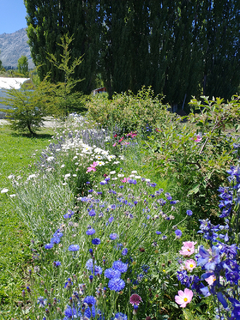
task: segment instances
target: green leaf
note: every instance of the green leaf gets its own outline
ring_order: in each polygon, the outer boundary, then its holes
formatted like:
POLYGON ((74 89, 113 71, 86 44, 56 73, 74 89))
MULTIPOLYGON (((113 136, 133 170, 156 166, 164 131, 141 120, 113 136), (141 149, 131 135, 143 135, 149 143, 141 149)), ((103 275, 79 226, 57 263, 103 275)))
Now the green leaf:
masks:
POLYGON ((188 192, 187 196, 190 196, 191 194, 195 194, 199 191, 200 185, 201 184, 198 184, 194 186, 193 189, 192 189, 188 192))

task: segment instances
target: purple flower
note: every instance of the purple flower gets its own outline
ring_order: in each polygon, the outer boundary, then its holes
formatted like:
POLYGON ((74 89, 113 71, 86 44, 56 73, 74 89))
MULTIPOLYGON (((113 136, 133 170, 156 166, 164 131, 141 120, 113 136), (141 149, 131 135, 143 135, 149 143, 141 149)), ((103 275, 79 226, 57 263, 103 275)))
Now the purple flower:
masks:
POLYGON ((121 313, 116 313, 114 317, 114 320, 116 319, 119 320, 127 320, 127 315, 124 314, 120 312, 121 313))
POLYGON ((87 235, 91 235, 95 234, 95 230, 92 228, 91 228, 87 230, 86 233, 87 235))
POLYGON ((71 218, 71 217, 74 213, 75 212, 69 209, 67 213, 63 216, 66 220, 67 219, 71 218))
POLYGON ((179 238, 182 236, 182 231, 178 229, 176 231, 175 229, 175 233, 178 239, 179 238))
POLYGON ((97 245, 99 245, 101 242, 102 241, 98 238, 94 238, 96 239, 92 239, 92 244, 97 245))
POLYGON ((71 319, 76 316, 77 316, 77 312, 75 308, 70 306, 67 306, 67 308, 64 313, 67 318, 67 319, 71 319))
POLYGON ((159 235, 162 233, 160 231, 156 231, 156 234, 159 235))
POLYGON ((95 305, 96 301, 96 298, 92 296, 88 296, 84 298, 83 303, 89 304, 87 305, 90 307, 92 306, 95 305))
POLYGON ((220 249, 217 247, 216 246, 212 246, 211 251, 211 253, 208 251, 201 245, 199 249, 199 254, 197 260, 197 265, 203 267, 207 270, 209 271, 211 270, 215 270, 216 264, 220 263, 221 259, 220 258, 220 249))
POLYGON ((60 238, 58 237, 53 237, 50 241, 50 243, 55 244, 59 244, 60 242, 60 238))
POLYGON ((112 267, 116 270, 120 271, 122 273, 126 272, 128 267, 128 266, 127 264, 122 262, 122 261, 117 260, 117 261, 114 262, 112 267))
POLYGON ((109 223, 111 223, 114 219, 114 217, 112 216, 108 219, 109 223))
POLYGON ((125 247, 122 251, 122 255, 125 256, 127 255, 128 251, 127 247, 126 249, 125 247))
POLYGON ((119 237, 118 234, 114 233, 112 233, 111 235, 110 233, 110 238, 111 240, 115 240, 119 237))
POLYGON ((95 216, 96 214, 96 213, 93 209, 91 210, 90 210, 88 214, 90 215, 88 216, 95 216))
POLYGON ((75 245, 73 244, 69 246, 68 251, 78 251, 80 247, 78 246, 80 245, 75 245))
POLYGON ((45 247, 45 249, 52 249, 53 247, 53 243, 49 243, 51 244, 46 244, 45 247))
POLYGON ((94 260, 90 259, 86 262, 86 265, 85 265, 88 270, 91 271, 93 270, 93 261, 94 260))
POLYGON ((190 216, 194 213, 190 210, 187 210, 186 213, 189 217, 190 216))
POLYGON ((117 292, 121 291, 125 286, 125 282, 122 279, 118 278, 114 278, 110 279, 110 280, 108 284, 109 289, 117 292))
POLYGON ((112 269, 114 268, 108 268, 110 269, 106 269, 104 273, 104 276, 109 279, 116 278, 120 278, 121 276, 121 272, 118 270, 112 269))
POLYGON ((57 267, 61 266, 61 262, 59 261, 54 261, 53 264, 56 268, 57 267))

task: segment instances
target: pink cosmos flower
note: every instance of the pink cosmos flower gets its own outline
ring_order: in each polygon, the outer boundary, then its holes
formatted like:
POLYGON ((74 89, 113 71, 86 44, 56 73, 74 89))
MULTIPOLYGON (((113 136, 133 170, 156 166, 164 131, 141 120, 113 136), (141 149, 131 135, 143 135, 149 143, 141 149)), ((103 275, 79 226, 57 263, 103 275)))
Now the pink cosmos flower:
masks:
POLYGON ((96 166, 99 164, 97 162, 93 162, 93 164, 89 165, 91 166, 87 168, 87 173, 92 171, 96 171, 96 166))
POLYGON ((187 304, 191 302, 193 295, 193 294, 192 290, 191 290, 187 288, 185 288, 184 291, 180 290, 179 292, 178 290, 178 295, 175 296, 175 299, 176 303, 180 305, 180 307, 185 308, 187 304))
POLYGON ((142 302, 142 298, 137 294, 132 294, 130 297, 130 301, 129 301, 132 306, 137 306, 141 303, 139 302, 142 302))
POLYGON ((123 137, 121 138, 120 138, 119 142, 118 140, 119 143, 123 141, 124 139, 124 137, 123 137))
POLYGON ((212 285, 216 279, 215 275, 212 275, 207 278, 204 280, 210 285, 212 285))
POLYGON ((195 249, 194 246, 197 242, 187 241, 188 242, 183 242, 183 245, 180 251, 178 252, 182 255, 185 256, 189 256, 193 254, 195 249))
POLYGON ((196 136, 192 138, 191 139, 196 142, 200 142, 202 139, 203 138, 199 135, 196 136))
POLYGON ((196 263, 195 260, 191 259, 190 259, 186 261, 185 262, 185 266, 188 271, 192 272, 192 270, 196 267, 196 263))
POLYGON ((114 148, 117 144, 116 141, 113 145, 114 148))

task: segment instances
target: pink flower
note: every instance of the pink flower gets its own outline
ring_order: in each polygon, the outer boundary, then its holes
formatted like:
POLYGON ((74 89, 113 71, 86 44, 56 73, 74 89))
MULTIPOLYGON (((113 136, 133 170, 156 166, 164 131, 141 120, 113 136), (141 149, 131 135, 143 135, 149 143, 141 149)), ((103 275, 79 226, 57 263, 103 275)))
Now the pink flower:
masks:
POLYGON ((212 275, 207 278, 204 280, 210 285, 212 285, 216 279, 215 275, 212 275))
POLYGON ((189 256, 193 254, 195 249, 194 246, 197 242, 186 241, 188 242, 183 242, 183 245, 180 251, 178 252, 182 255, 185 256, 189 256))
POLYGON ((202 139, 203 138, 199 135, 196 136, 190 139, 196 142, 200 142, 202 139))
POLYGON ((120 143, 121 142, 125 139, 124 138, 123 136, 118 142, 120 143))
POLYGON ((114 137, 115 139, 117 136, 117 134, 115 134, 114 137))
POLYGON ((196 263, 195 260, 191 259, 190 259, 186 261, 185 262, 185 266, 188 271, 192 272, 192 270, 196 267, 196 263))
POLYGON ((116 141, 113 145, 114 148, 117 144, 116 141))
POLYGON ((184 291, 180 290, 179 292, 178 290, 178 295, 175 296, 175 299, 176 303, 180 305, 180 307, 185 308, 187 304, 191 302, 193 295, 193 294, 192 290, 191 290, 187 288, 185 288, 184 291))
POLYGON ((130 301, 129 301, 132 306, 137 306, 141 303, 139 302, 142 302, 142 298, 137 294, 132 294, 130 298, 130 301))
POLYGON ((93 164, 89 165, 91 166, 87 168, 87 173, 92 171, 96 171, 96 166, 99 164, 97 162, 93 162, 93 164))

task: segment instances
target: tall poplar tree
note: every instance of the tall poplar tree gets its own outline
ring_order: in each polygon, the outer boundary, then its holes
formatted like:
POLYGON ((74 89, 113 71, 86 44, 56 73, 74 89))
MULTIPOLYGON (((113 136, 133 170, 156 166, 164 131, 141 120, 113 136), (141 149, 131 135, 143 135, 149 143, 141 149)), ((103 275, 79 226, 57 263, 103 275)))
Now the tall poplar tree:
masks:
POLYGON ((228 99, 237 92, 237 88, 240 82, 240 73, 235 71, 240 68, 240 41, 239 37, 240 23, 240 2, 237 0, 221 0, 217 1, 207 0, 204 3, 204 16, 205 14, 203 34, 204 32, 203 51, 204 68, 203 83, 203 94, 211 97, 214 96, 220 96, 226 99, 228 99))
POLYGON ((96 71, 96 62, 98 58, 99 40, 99 31, 101 26, 97 9, 98 4, 97 0, 88 1, 70 0, 24 0, 27 11, 27 22, 28 26, 27 30, 32 57, 35 64, 38 68, 41 81, 50 70, 51 76, 51 81, 56 82, 64 80, 64 75, 62 71, 58 69, 48 61, 48 54, 54 54, 60 62, 61 48, 56 44, 60 42, 61 37, 67 34, 74 39, 71 46, 72 60, 70 63, 76 58, 83 56, 83 63, 77 67, 74 77, 80 79, 84 78, 85 80, 78 84, 77 89, 89 94, 94 87, 96 71))

